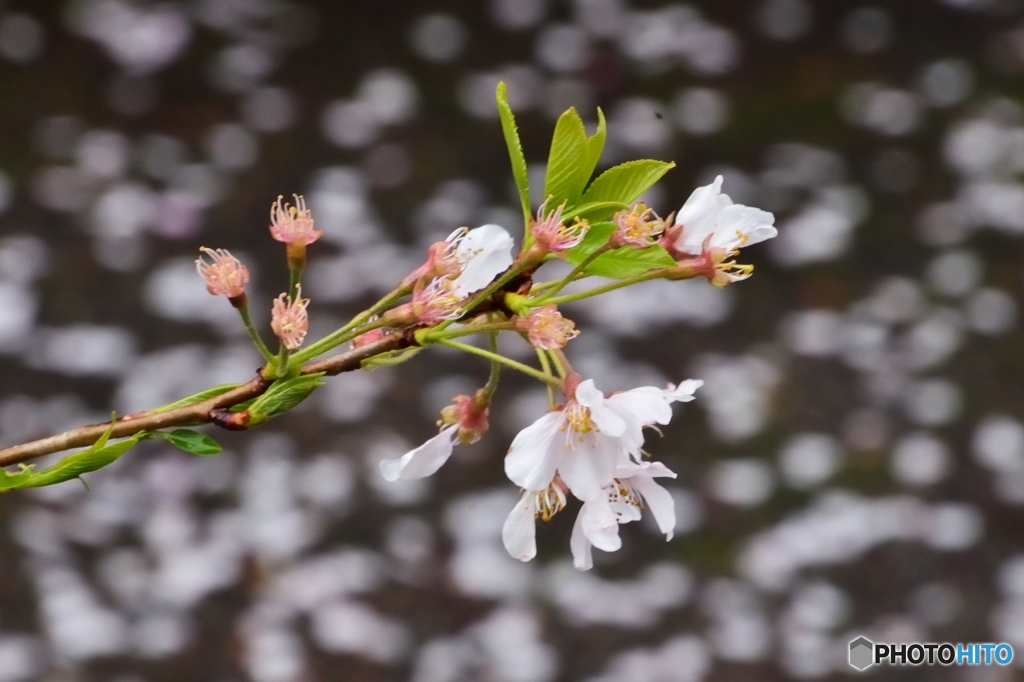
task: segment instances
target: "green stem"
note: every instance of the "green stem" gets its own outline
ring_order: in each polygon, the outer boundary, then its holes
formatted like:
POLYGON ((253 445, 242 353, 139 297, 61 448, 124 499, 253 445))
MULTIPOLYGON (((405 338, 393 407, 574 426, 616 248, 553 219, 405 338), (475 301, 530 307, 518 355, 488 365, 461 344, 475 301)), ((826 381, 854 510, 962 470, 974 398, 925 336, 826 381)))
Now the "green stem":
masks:
MULTIPOLYGON (((657 279, 664 276, 664 270, 658 269, 630 278, 619 280, 603 286, 581 292, 560 296, 544 300, 545 304, 560 304, 584 299, 605 293, 617 289, 651 279, 657 279)), ((530 305, 536 305, 532 300, 530 305)))
MULTIPOLYGON (((547 354, 541 349, 537 348, 535 350, 544 373, 549 376, 552 376, 550 365, 547 354)), ((556 404, 555 400, 554 387, 550 382, 546 387, 550 407, 553 408, 556 404)))
POLYGON ((567 374, 564 365, 568 363, 562 363, 563 354, 558 350, 549 351, 552 363, 559 377, 564 380, 567 374))
MULTIPOLYGON (((487 383, 484 388, 484 393, 489 403, 497 389, 501 368, 501 364, 493 360, 491 361, 490 374, 487 383)), ((491 353, 498 355, 497 340, 497 333, 492 331, 488 333, 488 348, 491 353)))
POLYGON ((469 345, 445 339, 439 339, 437 343, 485 358, 493 362, 497 362, 519 371, 548 384, 557 386, 561 385, 561 381, 551 376, 519 362, 510 359, 493 352, 469 345))
POLYGON ((289 300, 293 303, 297 300, 302 271, 294 268, 290 268, 289 295, 289 300))
POLYGON ((252 341, 267 363, 274 363, 275 357, 266 345, 258 331, 253 324, 251 319, 247 302, 244 302, 236 308, 252 341))
POLYGON ((375 315, 389 307, 409 293, 408 287, 399 287, 388 294, 372 306, 355 317, 343 326, 318 341, 295 353, 294 359, 299 362, 304 362, 350 340, 361 333, 380 326, 361 328, 354 333, 349 333, 364 324, 375 315))
POLYGON ((531 302, 531 306, 538 306, 544 304, 547 300, 551 298, 583 272, 586 267, 598 257, 610 249, 607 243, 597 249, 586 257, 566 276, 556 281, 555 285, 548 291, 538 298, 531 302))
POLYGON ((452 338, 480 333, 489 333, 513 330, 515 326, 510 322, 504 321, 500 322, 465 326, 454 329, 437 331, 432 329, 426 336, 428 342, 437 339, 448 338, 452 338))

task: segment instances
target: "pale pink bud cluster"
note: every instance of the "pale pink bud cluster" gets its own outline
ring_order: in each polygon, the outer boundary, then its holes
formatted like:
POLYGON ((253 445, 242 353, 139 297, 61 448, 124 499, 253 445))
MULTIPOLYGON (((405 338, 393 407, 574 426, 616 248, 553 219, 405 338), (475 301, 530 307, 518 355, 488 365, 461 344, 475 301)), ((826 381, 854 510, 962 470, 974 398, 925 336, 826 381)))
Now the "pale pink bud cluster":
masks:
POLYGON ((245 293, 244 288, 249 281, 250 277, 247 267, 226 250, 201 247, 200 251, 210 256, 212 262, 206 262, 201 255, 196 261, 197 271, 204 281, 208 292, 213 295, 223 295, 233 298, 241 296, 245 293))
POLYGON ((436 242, 429 246, 427 260, 406 277, 404 282, 405 286, 413 286, 421 279, 438 277, 442 276, 452 278, 457 277, 462 271, 463 263, 458 254, 459 243, 469 231, 464 227, 456 230, 443 241, 436 242))
POLYGON ((290 300, 288 294, 282 294, 273 302, 271 327, 275 334, 287 349, 294 350, 301 346, 308 331, 308 320, 307 307, 310 299, 301 299, 301 290, 299 290, 294 301, 290 300))
POLYGON ((489 409, 486 398, 476 398, 465 395, 459 395, 453 400, 454 404, 442 409, 438 426, 458 424, 457 441, 462 444, 470 444, 478 441, 489 429, 489 409))
POLYGON ((663 232, 665 228, 665 222, 643 203, 638 203, 629 210, 622 210, 616 213, 613 220, 616 225, 616 229, 611 238, 611 244, 616 247, 629 246, 636 248, 643 248, 651 246, 654 242, 655 237, 663 232))
POLYGON ((558 253, 573 248, 581 242, 589 229, 589 222, 578 217, 568 226, 563 223, 562 215, 566 204, 562 204, 549 213, 545 213, 547 201, 538 210, 536 217, 530 224, 530 231, 537 241, 539 245, 549 252, 558 253))
POLYGON ((314 221, 310 211, 305 205, 304 196, 294 195, 296 203, 295 207, 283 202, 283 197, 279 196, 276 202, 272 204, 270 213, 271 219, 270 232, 275 240, 286 243, 298 242, 304 245, 311 244, 322 235, 322 231, 314 230, 314 221))
POLYGON ((562 316, 555 305, 549 304, 534 309, 528 316, 517 321, 517 329, 527 334, 531 345, 539 349, 546 349, 550 350, 562 348, 572 339, 576 337, 580 332, 574 328, 574 322, 562 316))
POLYGON ((417 288, 413 293, 410 305, 413 313, 417 321, 422 324, 431 325, 437 324, 443 321, 455 319, 462 315, 463 311, 460 305, 460 298, 454 293, 452 280, 442 277, 438 277, 430 282, 425 286, 417 288))

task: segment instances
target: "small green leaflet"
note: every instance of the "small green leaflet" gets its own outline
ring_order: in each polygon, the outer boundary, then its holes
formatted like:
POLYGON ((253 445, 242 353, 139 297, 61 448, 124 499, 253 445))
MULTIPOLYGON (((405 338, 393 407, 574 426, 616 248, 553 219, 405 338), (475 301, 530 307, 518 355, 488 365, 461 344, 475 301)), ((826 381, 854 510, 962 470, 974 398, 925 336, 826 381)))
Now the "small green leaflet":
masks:
POLYGON ((215 455, 222 452, 222 446, 208 435, 189 429, 177 429, 169 432, 161 431, 152 432, 151 435, 162 438, 173 445, 192 454, 202 456, 215 455))
POLYGON ((241 384, 226 384, 209 388, 205 390, 169 404, 157 408, 150 411, 156 413, 163 412, 193 404, 218 396, 231 390, 238 387, 241 384))
MULTIPOLYGON (((624 163, 609 169, 600 175, 590 186, 582 196, 581 203, 616 202, 624 204, 632 203, 659 180, 666 172, 676 165, 672 162, 665 162, 653 160, 636 160, 624 163)), ((614 210, 603 209, 586 215, 591 220, 605 219, 613 214, 614 210)))
POLYGON ((322 378, 325 373, 316 373, 275 381, 264 394, 257 398, 248 409, 250 417, 249 426, 256 426, 275 416, 291 410, 308 397, 315 389, 323 384, 322 378))
POLYGON ((113 425, 89 448, 64 458, 55 465, 37 472, 32 465, 20 465, 21 469, 18 473, 11 474, 0 470, 0 491, 5 490, 49 486, 79 477, 83 474, 97 470, 110 464, 139 442, 144 435, 142 432, 108 445, 109 437, 113 430, 113 425))
POLYGON ((576 205, 594 168, 587 168, 589 161, 589 144, 583 122, 574 108, 570 108, 558 118, 552 138, 545 176, 544 198, 548 201, 547 210, 550 211, 565 202, 570 206, 576 205))
POLYGON ((525 222, 530 220, 531 212, 527 167, 516 124, 514 116, 508 103, 507 92, 507 86, 503 81, 497 85, 496 98, 501 124, 511 163, 513 176, 518 190, 525 222))
POLYGON ((410 359, 424 349, 421 347, 415 347, 382 354, 368 358, 361 363, 361 367, 368 369, 379 366, 391 366, 400 364, 410 359))
MULTIPOLYGON (((623 279, 641 275, 651 270, 675 266, 675 261, 665 249, 659 246, 654 246, 644 249, 638 249, 627 246, 612 250, 599 256, 584 268, 584 274, 616 279, 623 279)), ((567 260, 574 265, 578 265, 597 249, 605 245, 616 227, 614 223, 604 222, 593 224, 581 243, 567 253, 567 260)))

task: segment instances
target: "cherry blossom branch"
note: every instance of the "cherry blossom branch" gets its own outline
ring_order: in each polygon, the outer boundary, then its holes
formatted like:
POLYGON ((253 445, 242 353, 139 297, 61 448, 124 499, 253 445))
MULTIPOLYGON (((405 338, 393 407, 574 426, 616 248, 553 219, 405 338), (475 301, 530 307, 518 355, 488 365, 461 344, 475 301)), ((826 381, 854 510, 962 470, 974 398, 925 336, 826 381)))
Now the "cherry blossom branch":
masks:
MULTIPOLYGON (((114 422, 110 438, 128 437, 143 431, 152 431, 173 427, 211 423, 215 423, 215 414, 262 395, 273 382, 263 377, 261 368, 256 377, 237 387, 212 398, 162 412, 150 411, 125 416, 114 422)), ((82 427, 60 434, 0 450, 0 467, 12 465, 48 454, 91 445, 112 426, 108 423, 82 427)), ((359 369, 365 361, 379 355, 406 348, 413 344, 412 329, 403 329, 360 347, 304 365, 301 374, 323 373, 333 375, 359 369)))
POLYGON ((362 328, 371 318, 385 310, 410 293, 410 287, 400 286, 386 295, 366 310, 356 316, 346 324, 323 338, 296 352, 293 357, 293 361, 304 362, 348 341, 362 333, 376 327, 362 328))

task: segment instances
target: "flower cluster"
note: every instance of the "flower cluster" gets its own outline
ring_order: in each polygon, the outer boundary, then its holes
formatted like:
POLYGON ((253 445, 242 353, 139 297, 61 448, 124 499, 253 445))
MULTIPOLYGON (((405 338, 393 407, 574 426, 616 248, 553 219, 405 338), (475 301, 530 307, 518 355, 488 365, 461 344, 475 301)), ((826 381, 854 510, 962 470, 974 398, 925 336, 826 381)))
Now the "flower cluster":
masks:
MULTIPOLYGON (((504 460, 504 473, 522 492, 504 524, 502 539, 511 557, 526 561, 536 556, 536 522, 549 520, 576 500, 579 506, 569 545, 576 567, 591 568, 593 547, 612 552, 621 546, 618 526, 639 519, 645 506, 669 540, 676 522, 672 495, 656 480, 677 475, 644 451, 645 430, 670 423, 675 402, 690 402, 703 382, 691 379, 665 388, 646 386, 605 396, 591 379, 584 380, 573 368, 563 348, 580 333, 559 305, 651 278, 684 279, 703 276, 713 285, 724 286, 750 277, 752 266, 735 263, 741 248, 776 236, 772 213, 734 203, 722 190, 723 177, 693 191, 679 211, 665 219, 636 197, 672 164, 649 160, 637 165, 624 164, 606 172, 612 177, 586 185, 592 168, 578 171, 554 152, 549 164, 560 164, 547 196, 533 215, 525 182, 519 184, 527 230, 517 255, 513 238, 501 225, 460 228, 428 248, 425 260, 398 283, 396 289, 341 328, 305 348, 309 300, 301 297, 301 277, 305 264, 305 248, 321 235, 302 197, 296 194, 294 207, 278 198, 271 208, 271 235, 286 244, 291 284, 273 303, 271 327, 281 346, 273 356, 249 320, 244 288, 249 279, 248 269, 226 251, 203 249, 213 262, 196 261, 209 293, 229 296, 267 361, 266 379, 297 379, 306 371, 302 362, 345 342, 369 364, 395 364, 411 358, 422 346, 443 345, 490 360, 491 372, 486 384, 472 395, 459 395, 440 414, 438 434, 402 456, 381 462, 381 474, 388 481, 429 477, 451 457, 456 445, 477 442, 488 430, 492 400, 502 368, 516 369, 547 384, 550 409, 513 439, 504 460), (535 350, 540 368, 501 355, 497 338, 502 331, 520 334, 535 350), (544 264, 553 259, 567 260, 573 267, 569 273, 544 283, 534 281, 544 264), (614 281, 586 291, 575 285, 595 274, 614 281), (487 336, 487 349, 457 339, 487 336)), ((600 157, 588 140, 586 150, 573 159, 600 157)))

